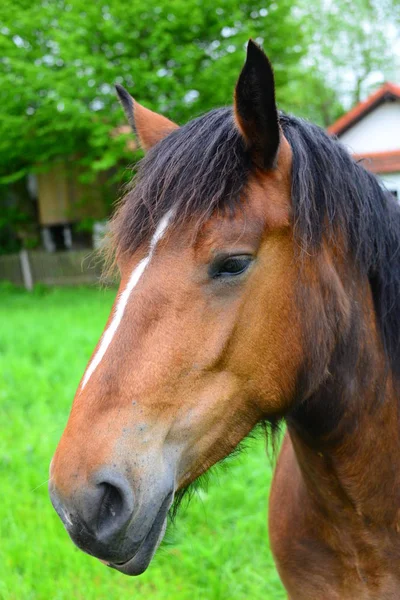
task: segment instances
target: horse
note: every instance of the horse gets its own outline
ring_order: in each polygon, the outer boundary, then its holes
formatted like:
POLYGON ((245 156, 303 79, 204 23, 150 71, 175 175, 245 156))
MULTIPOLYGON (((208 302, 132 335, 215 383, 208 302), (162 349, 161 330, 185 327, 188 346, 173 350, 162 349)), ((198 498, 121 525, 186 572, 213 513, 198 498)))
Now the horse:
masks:
POLYGON ((141 105, 118 85, 118 97, 145 154, 133 183, 111 221, 111 249, 120 273, 119 290, 107 324, 78 387, 69 419, 50 466, 50 493, 52 502, 75 545, 123 573, 137 576, 147 568, 162 539, 174 500, 212 466, 231 453, 259 423, 284 424, 286 428, 272 483, 269 508, 269 538, 279 574, 290 600, 388 600, 400 597, 400 446, 399 423, 400 327, 400 210, 395 200, 347 149, 317 126, 277 110, 273 70, 263 50, 250 40, 244 65, 236 83, 233 107, 218 108, 181 126, 141 105))

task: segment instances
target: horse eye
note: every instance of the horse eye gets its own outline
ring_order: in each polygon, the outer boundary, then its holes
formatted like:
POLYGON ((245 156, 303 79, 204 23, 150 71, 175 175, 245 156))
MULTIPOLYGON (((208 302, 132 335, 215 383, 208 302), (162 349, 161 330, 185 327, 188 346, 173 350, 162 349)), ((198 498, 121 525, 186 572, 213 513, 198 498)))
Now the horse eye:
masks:
POLYGON ((252 257, 248 255, 242 255, 240 256, 235 256, 227 257, 222 260, 221 259, 214 262, 210 267, 210 276, 215 279, 215 278, 235 276, 239 275, 246 271, 250 265, 252 261, 252 257))

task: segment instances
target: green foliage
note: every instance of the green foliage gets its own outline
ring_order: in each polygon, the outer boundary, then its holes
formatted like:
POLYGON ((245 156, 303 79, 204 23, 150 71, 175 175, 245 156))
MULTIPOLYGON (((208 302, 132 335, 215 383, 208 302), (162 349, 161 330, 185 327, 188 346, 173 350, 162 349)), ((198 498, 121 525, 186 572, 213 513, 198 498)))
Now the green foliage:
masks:
POLYGON ((18 251, 21 247, 32 248, 36 247, 38 243, 38 231, 37 231, 34 206, 27 189, 25 180, 20 179, 8 185, 0 185, 0 254, 14 252, 18 251))
POLYGON ((21 246, 20 242, 14 233, 18 226, 26 223, 27 216, 14 207, 2 206, 3 203, 0 200, 0 206, 1 210, 0 215, 0 255, 6 253, 17 252, 21 246))
POLYGON ((278 87, 287 83, 290 66, 296 64, 305 51, 303 36, 292 13, 293 0, 268 1, 254 0, 238 3, 231 0, 150 0, 128 3, 124 0, 89 2, 82 0, 41 0, 33 3, 23 0, 3 0, 0 11, 1 28, 0 51, 2 65, 0 73, 0 176, 8 178, 16 173, 20 176, 37 165, 49 163, 58 156, 74 156, 89 169, 102 170, 114 165, 123 153, 125 143, 109 133, 123 118, 113 87, 114 82, 122 83, 138 98, 152 108, 165 112, 179 122, 217 105, 230 103, 236 78, 243 62, 245 41, 251 36, 264 43, 275 65, 278 87))
MULTIPOLYGON (((399 81, 400 64, 399 47, 400 3, 396 0, 335 0, 331 2, 320 0, 315 10, 309 11, 308 5, 304 3, 304 10, 308 12, 308 33, 311 39, 307 62, 310 73, 319 75, 325 83, 327 90, 331 90, 331 99, 334 103, 339 96, 349 109, 371 92, 371 88, 381 84, 386 80, 399 81)), ((328 97, 323 92, 323 101, 326 111, 328 97)), ((308 78, 305 84, 308 88, 308 78)))
POLYGON ((342 111, 341 100, 359 97, 363 80, 378 69, 385 73, 389 64, 394 65, 393 37, 397 30, 399 12, 397 0, 317 0, 311 4, 308 0, 139 0, 100 0, 94 3, 83 0, 1 0, 0 15, 0 182, 9 183, 30 171, 45 167, 58 157, 73 157, 91 175, 117 165, 119 160, 129 161, 125 139, 111 134, 114 127, 124 120, 114 92, 113 83, 123 83, 136 98, 180 123, 213 107, 231 103, 233 88, 244 59, 244 46, 250 36, 262 44, 273 62, 280 105, 325 125, 342 111))
POLYGON ((247 453, 230 460, 229 468, 218 471, 210 481, 209 489, 193 499, 188 508, 183 506, 167 536, 167 541, 159 551, 147 572, 138 578, 128 578, 106 567, 74 547, 51 505, 47 490, 48 466, 67 419, 74 392, 94 346, 98 340, 115 296, 115 290, 37 288, 30 294, 7 285, 0 285, 0 371, 2 375, 0 390, 0 473, 1 483, 0 522, 0 599, 5 600, 85 600, 135 598, 158 600, 282 600, 286 597, 279 580, 268 545, 266 510, 268 489, 271 479, 271 464, 266 455, 264 439, 251 444, 247 453))

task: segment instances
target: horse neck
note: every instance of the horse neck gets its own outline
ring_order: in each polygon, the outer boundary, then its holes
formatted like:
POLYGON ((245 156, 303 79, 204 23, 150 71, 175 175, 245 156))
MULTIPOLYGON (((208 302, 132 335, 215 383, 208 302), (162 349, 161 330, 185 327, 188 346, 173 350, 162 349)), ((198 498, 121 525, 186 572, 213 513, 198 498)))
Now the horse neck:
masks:
POLYGON ((398 390, 384 352, 376 321, 371 294, 360 295, 355 305, 361 306, 350 329, 352 333, 335 348, 327 370, 329 374, 313 393, 287 416, 288 430, 304 482, 315 500, 326 512, 331 507, 333 518, 337 519, 338 507, 349 508, 356 514, 383 526, 398 525, 400 505, 400 448, 398 390))

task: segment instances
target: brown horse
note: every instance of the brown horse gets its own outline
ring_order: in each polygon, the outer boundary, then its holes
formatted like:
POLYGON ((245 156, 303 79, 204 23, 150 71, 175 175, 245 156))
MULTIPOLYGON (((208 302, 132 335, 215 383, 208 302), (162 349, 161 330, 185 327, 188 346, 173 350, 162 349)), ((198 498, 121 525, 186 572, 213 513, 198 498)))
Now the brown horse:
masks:
POLYGON ((276 111, 272 68, 262 51, 250 41, 246 61, 237 83, 233 109, 217 109, 180 127, 136 103, 123 88, 118 87, 119 98, 146 154, 134 185, 112 221, 113 245, 121 276, 120 290, 107 324, 77 391, 69 420, 51 464, 51 499, 73 541, 81 548, 126 574, 137 575, 146 569, 163 536, 168 512, 176 495, 228 453, 260 422, 286 421, 287 428, 272 487, 269 522, 271 543, 279 572, 291 600, 400 599, 400 450, 399 427, 400 317, 400 210, 372 176, 338 143, 315 126, 276 111))

